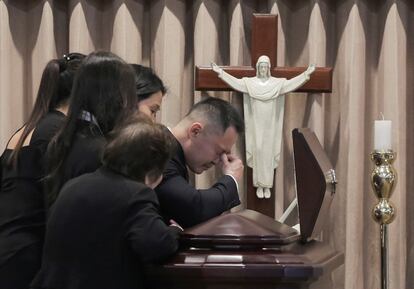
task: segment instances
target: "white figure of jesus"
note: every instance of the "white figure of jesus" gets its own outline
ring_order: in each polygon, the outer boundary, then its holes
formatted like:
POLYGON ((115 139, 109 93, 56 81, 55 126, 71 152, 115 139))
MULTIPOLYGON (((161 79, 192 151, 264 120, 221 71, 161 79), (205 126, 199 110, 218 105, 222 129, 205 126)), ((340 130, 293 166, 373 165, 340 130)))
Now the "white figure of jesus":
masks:
POLYGON ((295 90, 307 82, 315 69, 315 65, 310 65, 305 72, 291 79, 279 78, 272 77, 270 73, 270 58, 264 55, 259 57, 256 66, 256 77, 244 77, 241 79, 236 78, 226 72, 214 63, 211 63, 212 68, 218 75, 221 79, 234 89, 244 94, 244 115, 246 131, 246 159, 247 165, 253 169, 253 184, 256 188, 256 194, 258 198, 271 198, 270 188, 273 188, 274 172, 278 165, 280 157, 284 112, 285 94, 295 90))

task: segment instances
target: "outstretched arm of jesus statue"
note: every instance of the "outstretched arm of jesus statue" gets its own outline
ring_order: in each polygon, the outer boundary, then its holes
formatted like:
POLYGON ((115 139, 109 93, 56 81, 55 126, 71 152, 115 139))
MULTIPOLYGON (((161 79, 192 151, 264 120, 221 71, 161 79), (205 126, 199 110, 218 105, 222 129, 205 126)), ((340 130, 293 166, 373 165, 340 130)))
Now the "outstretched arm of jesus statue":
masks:
POLYGON ((286 93, 288 93, 297 89, 303 85, 310 79, 310 75, 315 71, 315 66, 316 65, 313 64, 309 65, 306 71, 305 71, 301 74, 293 78, 286 80, 282 88, 281 87, 280 95, 282 95, 286 93))
POLYGON ((213 61, 211 64, 213 71, 217 73, 219 78, 221 79, 234 89, 240 92, 244 93, 248 93, 247 88, 243 80, 235 77, 227 73, 221 68, 216 64, 213 61))

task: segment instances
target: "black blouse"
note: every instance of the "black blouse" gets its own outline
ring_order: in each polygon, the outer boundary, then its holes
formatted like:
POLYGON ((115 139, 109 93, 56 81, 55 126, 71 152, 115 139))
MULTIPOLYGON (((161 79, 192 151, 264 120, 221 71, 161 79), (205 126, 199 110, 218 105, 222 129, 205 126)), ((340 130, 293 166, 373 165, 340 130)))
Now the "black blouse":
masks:
POLYGON ((35 243, 39 243, 39 247, 43 243, 45 223, 44 194, 42 188, 41 180, 44 174, 44 156, 48 143, 53 136, 62 125, 65 118, 64 114, 57 112, 50 112, 40 121, 34 131, 29 146, 23 146, 19 152, 16 167, 7 163, 13 150, 7 148, 0 157, 1 171, 0 204, 0 265, 12 257, 22 249, 35 243))

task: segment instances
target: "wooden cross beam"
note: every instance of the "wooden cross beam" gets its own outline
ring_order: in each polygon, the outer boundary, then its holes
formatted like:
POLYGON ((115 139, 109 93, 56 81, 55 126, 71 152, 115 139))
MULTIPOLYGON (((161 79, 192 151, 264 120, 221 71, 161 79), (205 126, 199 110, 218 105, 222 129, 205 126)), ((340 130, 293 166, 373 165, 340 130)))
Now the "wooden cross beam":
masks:
MULTIPOLYGON (((290 79, 305 71, 307 67, 277 67, 277 15, 263 14, 254 14, 252 28, 252 49, 251 53, 252 57, 252 66, 221 66, 226 72, 238 78, 247 77, 252 77, 256 75, 255 66, 258 59, 261 55, 267 55, 270 59, 272 68, 271 73, 274 77, 290 79)), ((195 89, 199 91, 233 91, 233 89, 220 79, 214 71, 208 66, 197 66, 195 73, 195 89)), ((271 217, 274 217, 275 203, 275 193, 274 191, 275 185, 272 189, 272 194, 270 199, 257 199, 255 191, 257 190, 253 187, 252 174, 252 168, 247 168, 247 201, 246 208, 258 211, 271 217)), ((308 82, 296 91, 301 92, 321 93, 326 92, 332 92, 332 68, 326 67, 318 67, 311 76, 308 82)))

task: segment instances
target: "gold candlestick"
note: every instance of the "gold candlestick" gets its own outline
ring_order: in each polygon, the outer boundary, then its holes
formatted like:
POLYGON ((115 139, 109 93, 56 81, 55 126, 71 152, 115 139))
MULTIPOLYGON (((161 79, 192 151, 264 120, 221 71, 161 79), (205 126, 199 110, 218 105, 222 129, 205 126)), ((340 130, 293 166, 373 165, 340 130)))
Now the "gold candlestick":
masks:
POLYGON ((375 166, 371 175, 371 183, 374 191, 379 201, 373 209, 372 216, 376 222, 380 224, 381 259, 381 289, 388 289, 388 232, 387 225, 393 221, 395 217, 395 209, 393 205, 389 200, 393 192, 397 176, 396 172, 392 165, 395 158, 395 153, 391 149, 386 151, 375 151, 371 153, 371 159, 374 163, 375 166))

